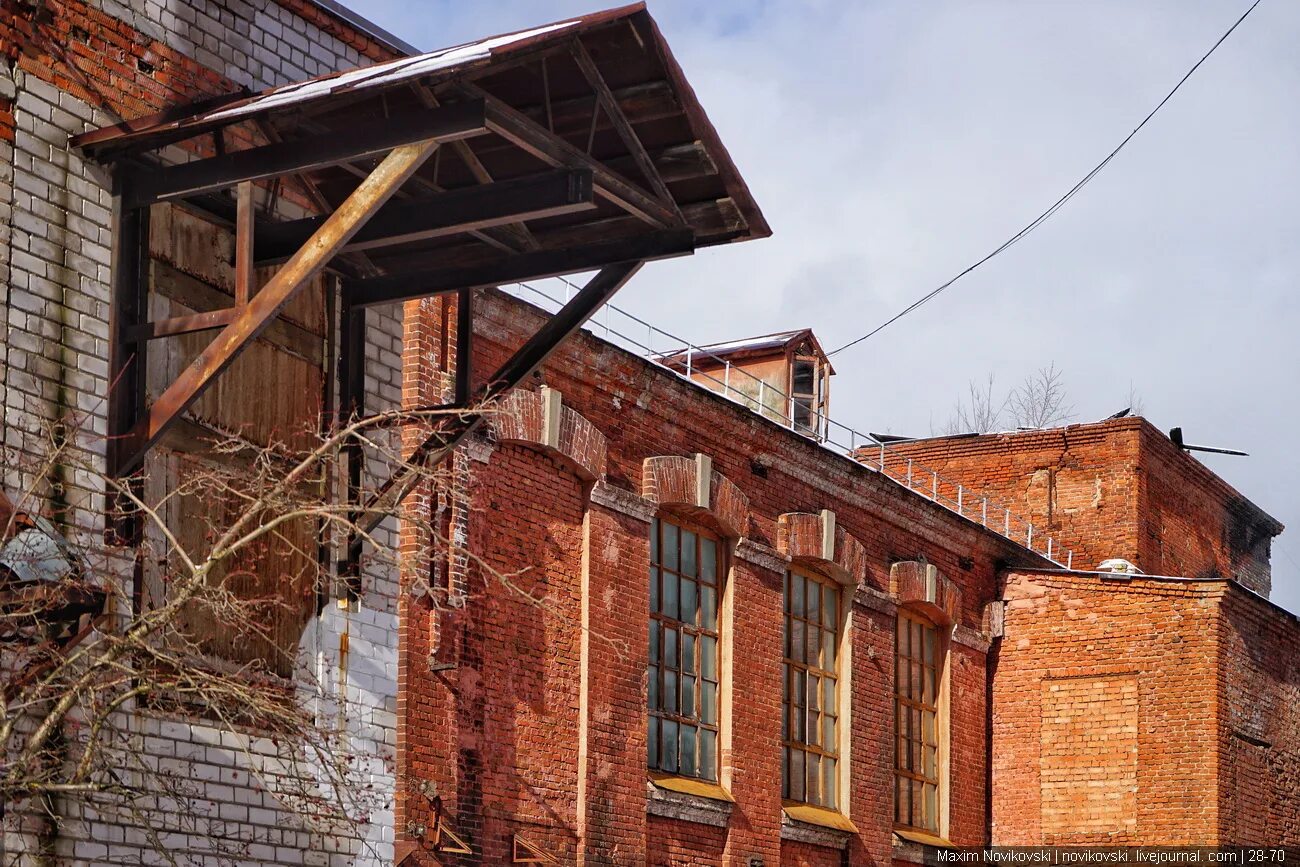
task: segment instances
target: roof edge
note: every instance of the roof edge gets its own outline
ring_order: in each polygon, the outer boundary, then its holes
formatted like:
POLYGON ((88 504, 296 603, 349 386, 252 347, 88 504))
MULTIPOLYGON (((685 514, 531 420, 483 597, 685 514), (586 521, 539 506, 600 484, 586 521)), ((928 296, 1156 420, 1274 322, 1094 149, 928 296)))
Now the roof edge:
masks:
MULTIPOLYGON (((422 53, 421 50, 353 10, 334 0, 302 0, 300 1, 316 7, 322 11, 400 55, 414 55, 422 53)), ((284 0, 275 0, 282 5, 286 5, 284 0)))

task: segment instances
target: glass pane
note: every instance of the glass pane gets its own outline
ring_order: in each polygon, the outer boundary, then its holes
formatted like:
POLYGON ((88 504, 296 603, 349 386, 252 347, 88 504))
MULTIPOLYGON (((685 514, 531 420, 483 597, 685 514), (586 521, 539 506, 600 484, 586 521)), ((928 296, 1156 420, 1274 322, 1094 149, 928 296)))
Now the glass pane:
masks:
POLYGON ((663 630, 662 649, 664 661, 664 666, 668 668, 678 668, 678 633, 676 629, 665 627, 663 630))
POLYGON ((717 543, 712 539, 705 537, 701 537, 701 552, 700 573, 701 579, 707 583, 716 584, 717 576, 717 543))
POLYGON ((924 742, 931 745, 937 745, 937 718, 935 714, 927 712, 924 716, 925 731, 924 732, 924 742))
POLYGON ((920 663, 913 663, 911 668, 912 684, 910 696, 916 699, 920 699, 923 695, 922 667, 920 663))
POLYGON ((717 709, 718 701, 717 684, 709 681, 702 681, 701 686, 701 700, 700 717, 703 723, 717 725, 717 709))
POLYGON ((815 746, 821 746, 819 739, 820 727, 820 717, 819 712, 811 708, 806 711, 807 716, 805 742, 815 746))
POLYGON ((701 606, 700 624, 702 628, 713 630, 717 628, 716 590, 713 586, 703 585, 699 587, 701 606))
POLYGON ((716 732, 706 729, 700 729, 699 734, 700 739, 699 760, 700 776, 709 781, 716 781, 717 775, 716 732))
POLYGON ((897 646, 896 655, 901 658, 907 656, 909 648, 907 622, 904 618, 899 617, 897 623, 897 636, 896 640, 897 646))
POLYGON ((673 575, 665 573, 662 585, 662 612, 664 616, 673 619, 679 619, 679 609, 678 596, 679 580, 673 575))
POLYGON ((648 669, 648 694, 647 705, 649 709, 654 710, 659 709, 659 667, 652 665, 648 669))
POLYGON ((682 530, 680 539, 681 549, 681 574, 695 577, 698 573, 696 558, 697 551, 696 546, 696 534, 688 530, 682 530))
POLYGON ((678 528, 673 524, 665 522, 662 525, 662 565, 670 569, 678 569, 678 528))
POLYGON ((928 779, 937 779, 938 775, 937 768, 937 749, 931 745, 924 748, 924 766, 922 772, 928 779))
POLYGON ((803 670, 796 669, 794 675, 792 694, 795 704, 800 707, 804 707, 806 695, 806 674, 803 670))
POLYGON ((670 670, 663 671, 663 683, 661 693, 663 704, 663 709, 669 712, 676 713, 678 706, 678 677, 677 672, 670 670))
POLYGON ((648 765, 652 768, 657 768, 659 764, 659 719, 652 716, 649 720, 647 740, 648 760, 648 765))
POLYGON ((826 585, 823 589, 823 624, 832 629, 837 629, 838 625, 838 593, 836 589, 826 585))
POLYGON ((817 754, 808 753, 806 760, 807 764, 806 769, 807 780, 806 795, 806 800, 814 804, 820 801, 819 794, 821 775, 821 767, 820 758, 817 754))
POLYGON ((649 610, 656 613, 659 609, 660 590, 659 585, 658 574, 659 570, 652 566, 649 571, 648 581, 649 583, 649 610))
POLYGON ((912 813, 914 823, 924 827, 928 826, 924 809, 924 784, 918 781, 912 781, 912 813))
POLYGON ((791 797, 790 792, 790 775, 791 752, 790 748, 786 747, 783 750, 782 773, 782 795, 783 799, 788 799, 791 797))
POLYGON ((927 785, 924 787, 925 797, 925 824, 928 829, 937 830, 937 787, 927 785))
POLYGON ((928 627, 925 631, 925 637, 924 660, 927 665, 933 666, 935 663, 935 648, 937 641, 937 631, 928 627))
POLYGON ((911 761, 910 768, 919 773, 922 769, 922 744, 918 741, 911 741, 911 761))
POLYGON ((935 704, 935 679, 933 669, 927 667, 924 671, 924 684, 923 701, 928 704, 935 704))
POLYGON ((815 581, 806 580, 807 592, 807 619, 815 624, 820 620, 820 613, 821 585, 815 581))
POLYGON ((830 671, 835 670, 837 655, 836 636, 835 632, 828 630, 823 630, 821 634, 823 643, 822 652, 822 667, 830 671))
POLYGON ((791 591, 790 598, 791 614, 797 617, 802 617, 804 612, 805 584, 803 577, 797 573, 790 573, 791 583, 791 591))
POLYGON ((835 759, 825 758, 823 762, 822 805, 832 809, 837 809, 837 763, 835 759))
POLYGON ((822 682, 823 686, 823 695, 822 706, 823 710, 832 713, 838 713, 836 690, 837 681, 833 678, 824 678, 822 682))
POLYGON ((704 678, 714 680, 719 680, 717 669, 717 639, 711 636, 700 636, 701 665, 700 672, 704 678))
POLYGON ((673 774, 678 771, 677 754, 678 724, 670 720, 661 720, 660 752, 660 766, 662 770, 673 774))
POLYGON ((682 644, 681 651, 681 668, 684 674, 695 674, 696 654, 696 636, 690 633, 682 632, 681 637, 682 644))
POLYGON ((827 715, 823 715, 822 719, 823 733, 821 742, 824 750, 829 753, 838 755, 837 726, 837 717, 827 715))
POLYGON ((680 730, 680 739, 681 747, 679 772, 685 775, 694 776, 698 774, 696 750, 696 728, 683 725, 680 730))
POLYGON ((793 620, 791 624, 791 659, 801 663, 805 662, 805 623, 800 620, 793 620))
POLYGON ((805 753, 800 750, 791 750, 790 782, 790 796, 792 800, 805 801, 805 753))
POLYGON ((687 717, 694 718, 696 714, 695 700, 696 696, 696 679, 692 676, 683 675, 681 678, 681 715, 687 717))
POLYGON ((904 824, 908 824, 909 817, 908 812, 908 793, 910 789, 907 784, 906 779, 900 776, 896 778, 895 795, 895 808, 896 820, 904 824))
POLYGON ((808 361, 795 361, 793 365, 793 379, 792 392, 797 395, 813 395, 815 371, 814 364, 808 361))
POLYGON ((692 580, 682 577, 680 585, 680 618, 683 622, 693 625, 697 625, 697 602, 696 583, 692 580))
POLYGON ((821 680, 818 676, 809 674, 807 681, 807 687, 808 693, 807 706, 811 709, 816 710, 821 708, 821 680))
POLYGON ((651 620, 649 626, 649 660, 653 663, 659 662, 660 646, 660 626, 658 622, 651 620))

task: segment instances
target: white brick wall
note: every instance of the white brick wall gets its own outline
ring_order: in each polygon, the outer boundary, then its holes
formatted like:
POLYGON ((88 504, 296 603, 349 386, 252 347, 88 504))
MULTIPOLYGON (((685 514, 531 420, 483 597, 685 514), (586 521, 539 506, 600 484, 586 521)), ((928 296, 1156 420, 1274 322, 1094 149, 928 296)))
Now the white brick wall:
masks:
MULTIPOLYGON (((356 611, 329 607, 308 626, 301 641, 306 683, 319 681, 323 688, 307 687, 303 698, 332 715, 342 705, 349 736, 347 750, 364 780, 374 786, 360 840, 330 828, 312 827, 298 817, 291 803, 254 779, 277 776, 291 761, 266 741, 249 741, 209 726, 137 712, 123 721, 131 742, 121 744, 123 772, 130 775, 136 761, 172 774, 185 791, 159 794, 132 809, 108 804, 96 809, 64 802, 55 853, 61 864, 161 864, 160 844, 186 864, 390 865, 392 858, 396 711, 396 575, 375 564, 366 575, 365 596, 356 611), (188 797, 201 815, 197 821, 178 821, 173 798, 188 797), (348 634, 348 657, 340 658, 340 635, 348 634)), ((66 148, 69 134, 116 120, 32 76, 0 69, 0 99, 16 93, 17 134, 13 148, 0 140, 0 325, 6 338, 0 353, 0 401, 5 445, 29 455, 41 453, 45 423, 58 416, 58 401, 88 415, 90 431, 105 433, 109 309, 110 197, 97 176, 66 148)), ((89 0, 95 6, 251 88, 258 89, 365 62, 354 51, 268 0, 89 0)), ((401 310, 397 307, 370 315, 366 368, 368 409, 379 410, 401 404, 401 310)), ((94 545, 103 530, 104 493, 88 478, 65 479, 82 544, 94 545)), ((6 812, 3 864, 36 863, 29 841, 17 833, 22 818, 6 812)), ((102 439, 76 446, 96 466, 103 460, 102 439)), ((6 461, 5 488, 19 491, 24 482, 6 461)), ((379 533, 396 547, 396 527, 386 525, 379 533)))

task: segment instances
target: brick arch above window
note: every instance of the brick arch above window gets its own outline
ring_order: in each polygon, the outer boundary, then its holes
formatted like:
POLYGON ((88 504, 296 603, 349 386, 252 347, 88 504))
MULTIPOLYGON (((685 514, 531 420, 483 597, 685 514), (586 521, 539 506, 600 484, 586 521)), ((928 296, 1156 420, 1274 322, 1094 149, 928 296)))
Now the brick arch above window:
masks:
POLYGON ((858 585, 866 580, 866 552, 864 546, 852 535, 837 525, 835 513, 828 509, 817 513, 793 512, 781 514, 778 519, 777 550, 794 562, 808 565, 845 584, 858 585))
POLYGON ((957 585, 941 574, 936 567, 922 559, 894 562, 890 568, 890 592, 898 604, 919 611, 940 625, 948 626, 955 624, 958 620, 961 608, 961 592, 957 585))
POLYGON ((748 526, 749 499, 737 486, 724 476, 712 469, 712 462, 708 455, 698 454, 692 456, 658 456, 646 458, 643 463, 642 497, 662 507, 684 507, 687 511, 699 510, 707 513, 725 535, 735 538, 743 537, 748 526))
POLYGON ((538 391, 516 390, 503 399, 492 417, 497 441, 501 443, 515 443, 533 447, 555 458, 568 467, 583 481, 592 482, 605 478, 608 450, 606 437, 587 419, 569 407, 563 405, 561 392, 545 386, 538 391))

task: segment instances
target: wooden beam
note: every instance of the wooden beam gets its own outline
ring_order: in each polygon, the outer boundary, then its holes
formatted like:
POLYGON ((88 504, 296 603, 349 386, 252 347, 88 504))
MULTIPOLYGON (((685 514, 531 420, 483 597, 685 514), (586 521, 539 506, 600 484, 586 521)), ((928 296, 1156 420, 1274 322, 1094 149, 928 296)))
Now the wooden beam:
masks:
POLYGON ((671 209, 597 160, 589 156, 511 107, 473 85, 462 85, 466 92, 484 100, 487 127, 491 131, 513 142, 519 147, 552 166, 583 167, 592 171, 594 185, 598 194, 648 223, 663 229, 676 224, 677 216, 671 209))
MULTIPOLYGON (((484 186, 466 187, 423 199, 390 202, 378 213, 348 243, 342 251, 358 251, 482 229, 514 222, 587 210, 595 207, 591 173, 584 169, 554 171, 484 186)), ((291 255, 325 221, 321 216, 283 223, 264 225, 260 234, 259 264, 281 261, 291 255)))
POLYGON ((235 232, 235 305, 241 307, 246 304, 251 297, 255 280, 254 273, 254 243, 255 233, 254 218, 253 185, 251 181, 244 181, 238 185, 237 200, 237 210, 235 232))
POLYGON ((654 260, 692 254, 695 248, 694 234, 688 230, 672 230, 658 233, 587 245, 582 247, 524 253, 509 257, 500 257, 482 264, 428 271, 417 271, 361 280, 344 281, 343 288, 345 303, 360 307, 417 299, 460 289, 485 287, 593 270, 619 262, 654 260))
POLYGON ((684 222, 679 208, 628 119, 623 113, 615 96, 580 39, 574 38, 572 42, 572 54, 579 68, 596 94, 597 98, 643 177, 649 182, 655 194, 675 215, 678 226, 684 222))
POLYGON ((127 339, 139 343, 160 338, 222 328, 234 320, 238 313, 238 308, 226 308, 216 310, 178 316, 158 321, 147 322, 134 326, 127 331, 127 339))
POLYGON ((520 383, 542 365, 564 340, 579 329, 588 319, 637 273, 644 263, 637 261, 606 266, 602 269, 495 372, 481 389, 474 405, 480 410, 450 417, 439 425, 409 456, 404 466, 395 472, 369 499, 362 510, 358 523, 363 533, 372 532, 419 483, 423 469, 440 462, 483 421, 482 409, 520 383))
POLYGON ((395 148, 345 202, 327 219, 310 239, 240 311, 239 315, 221 333, 168 387, 153 405, 148 416, 140 420, 129 438, 129 455, 124 468, 129 470, 141 462, 146 451, 176 418, 198 398, 252 340, 264 331, 293 297, 365 224, 438 146, 438 141, 432 139, 395 148))
POLYGON ((485 130, 484 106, 479 102, 471 100, 428 111, 420 111, 382 123, 364 124, 349 133, 321 134, 306 140, 275 143, 134 175, 128 205, 133 207, 218 190, 243 182, 302 172, 378 155, 407 144, 450 141, 483 134, 485 130))

